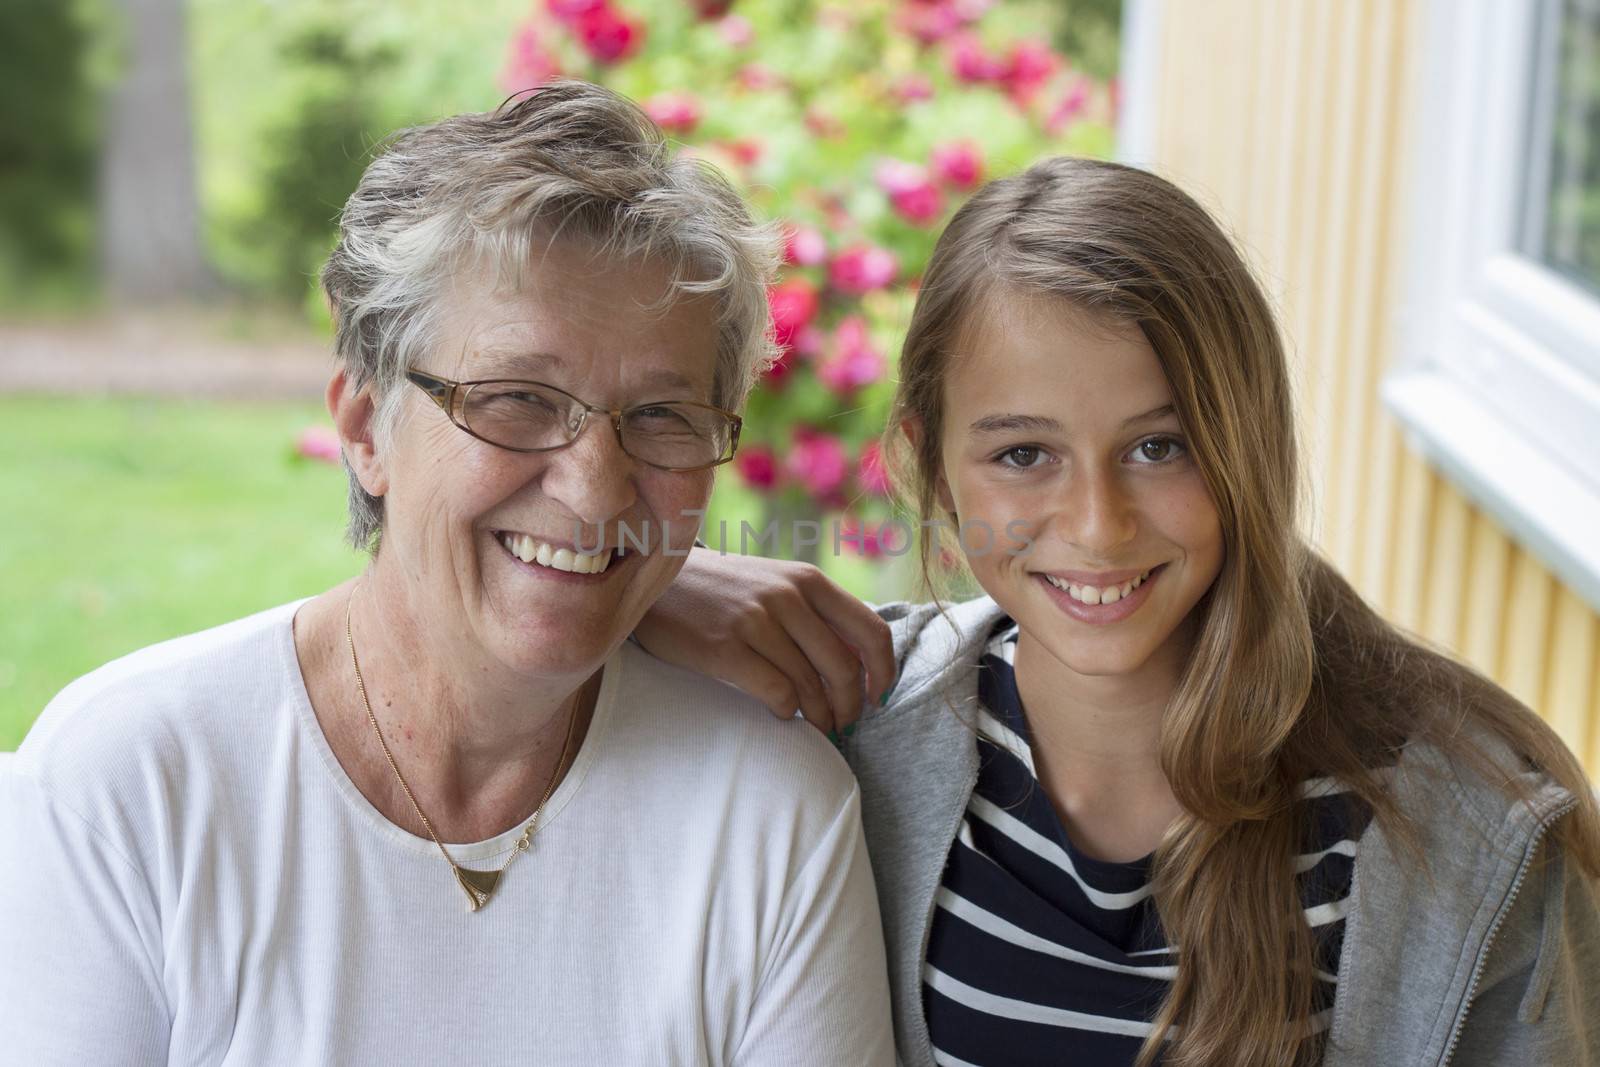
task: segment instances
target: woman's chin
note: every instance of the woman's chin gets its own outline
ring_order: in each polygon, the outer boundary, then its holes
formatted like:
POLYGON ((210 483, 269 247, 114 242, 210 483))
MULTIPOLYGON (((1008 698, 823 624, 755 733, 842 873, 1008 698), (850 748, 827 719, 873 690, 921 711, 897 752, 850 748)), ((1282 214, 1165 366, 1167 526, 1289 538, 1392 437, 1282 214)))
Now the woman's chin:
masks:
POLYGON ((484 645, 494 651, 496 659, 516 673, 532 676, 554 676, 593 671, 627 634, 616 632, 615 620, 578 618, 571 610, 531 611, 525 609, 519 617, 507 618, 502 614, 485 621, 484 645))

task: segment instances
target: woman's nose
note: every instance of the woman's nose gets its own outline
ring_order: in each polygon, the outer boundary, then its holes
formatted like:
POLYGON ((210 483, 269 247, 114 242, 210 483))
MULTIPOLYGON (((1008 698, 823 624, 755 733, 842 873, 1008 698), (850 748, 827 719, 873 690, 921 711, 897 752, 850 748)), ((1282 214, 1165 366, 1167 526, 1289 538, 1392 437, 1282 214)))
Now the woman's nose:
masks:
POLYGON ((593 413, 587 418, 576 439, 564 447, 549 453, 541 486, 545 494, 565 505, 577 519, 587 524, 599 525, 620 514, 633 504, 637 495, 634 479, 636 461, 623 451, 614 423, 606 413, 593 413))

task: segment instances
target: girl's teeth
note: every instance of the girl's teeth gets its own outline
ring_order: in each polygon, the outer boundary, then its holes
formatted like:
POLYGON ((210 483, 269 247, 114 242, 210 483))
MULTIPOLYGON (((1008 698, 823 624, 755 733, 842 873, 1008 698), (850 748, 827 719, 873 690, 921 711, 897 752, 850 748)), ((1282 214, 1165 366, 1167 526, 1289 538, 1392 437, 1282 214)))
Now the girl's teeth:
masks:
POLYGON ((1089 605, 1111 604, 1129 596, 1147 580, 1149 575, 1148 571, 1119 586, 1113 586, 1102 589, 1093 586, 1068 583, 1051 575, 1046 575, 1046 580, 1056 587, 1065 591, 1074 599, 1089 605))

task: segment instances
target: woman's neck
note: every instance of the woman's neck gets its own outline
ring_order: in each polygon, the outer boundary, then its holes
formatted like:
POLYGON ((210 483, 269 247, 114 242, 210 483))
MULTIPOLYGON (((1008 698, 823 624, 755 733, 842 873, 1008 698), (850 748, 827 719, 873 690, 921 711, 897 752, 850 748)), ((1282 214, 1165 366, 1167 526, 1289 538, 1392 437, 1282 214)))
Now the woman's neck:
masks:
POLYGON ((382 577, 371 572, 308 603, 296 618, 296 645, 318 720, 339 761, 358 788, 389 820, 422 837, 428 835, 388 762, 368 714, 375 718, 390 753, 437 835, 447 843, 486 839, 523 823, 570 764, 582 742, 598 690, 599 676, 532 680, 507 674, 470 649, 458 649, 445 639, 425 640, 402 592, 382 586, 382 577), (366 699, 356 681, 357 661, 366 699))
POLYGON ((1155 849, 1171 822, 1182 813, 1159 762, 1162 720, 1183 668, 1180 656, 1159 654, 1136 671, 1121 675, 1091 676, 1076 673, 1043 644, 1022 631, 1015 657, 1016 681, 1028 722, 1035 766, 1041 783, 1077 848, 1096 858, 1120 862, 1141 858, 1155 849))

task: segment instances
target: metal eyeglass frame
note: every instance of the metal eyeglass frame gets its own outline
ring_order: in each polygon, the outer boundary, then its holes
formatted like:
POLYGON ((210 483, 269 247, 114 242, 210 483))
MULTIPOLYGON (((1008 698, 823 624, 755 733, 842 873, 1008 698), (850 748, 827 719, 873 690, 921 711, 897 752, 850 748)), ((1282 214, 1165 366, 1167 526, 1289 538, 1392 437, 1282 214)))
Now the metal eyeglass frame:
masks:
POLYGON ((405 377, 433 400, 457 428, 479 440, 498 448, 521 453, 538 453, 555 451, 573 444, 582 433, 590 414, 608 415, 622 451, 637 461, 659 470, 670 472, 690 472, 710 469, 731 461, 736 455, 743 419, 734 413, 715 406, 694 401, 659 401, 613 409, 592 405, 564 390, 547 383, 515 379, 497 379, 458 381, 439 377, 415 370, 407 370, 405 377), (464 412, 467 398, 474 386, 507 384, 532 385, 561 394, 583 413, 567 442, 544 448, 519 448, 498 443, 482 436, 467 425, 464 412), (684 467, 664 466, 639 457, 628 451, 622 429, 622 417, 635 410, 664 404, 685 405, 712 410, 730 421, 730 438, 727 456, 710 463, 684 467))

